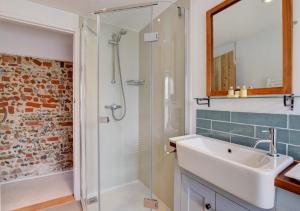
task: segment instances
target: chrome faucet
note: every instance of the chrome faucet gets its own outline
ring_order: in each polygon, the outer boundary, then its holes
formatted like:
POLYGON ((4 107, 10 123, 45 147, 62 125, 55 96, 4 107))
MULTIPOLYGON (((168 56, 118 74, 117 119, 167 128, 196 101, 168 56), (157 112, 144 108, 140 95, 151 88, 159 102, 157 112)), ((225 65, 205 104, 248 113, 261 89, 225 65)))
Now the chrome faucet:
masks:
POLYGON ((277 151, 277 129, 273 128, 269 128, 269 130, 265 131, 261 131, 264 133, 269 133, 269 139, 267 140, 258 140, 253 148, 256 149, 259 144, 264 143, 269 143, 269 150, 268 155, 273 156, 273 157, 278 156, 277 151))

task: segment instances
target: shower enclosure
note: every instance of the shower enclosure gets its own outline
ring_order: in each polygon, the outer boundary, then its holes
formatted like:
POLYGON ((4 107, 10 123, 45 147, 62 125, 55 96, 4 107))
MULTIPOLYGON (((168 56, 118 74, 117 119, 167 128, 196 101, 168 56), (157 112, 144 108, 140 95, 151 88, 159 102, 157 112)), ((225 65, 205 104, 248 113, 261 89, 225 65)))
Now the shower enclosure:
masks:
POLYGON ((164 1, 119 8, 103 9, 96 12, 93 19, 82 19, 81 54, 81 146, 82 150, 81 169, 81 183, 82 203, 85 210, 118 211, 143 211, 152 210, 169 211, 173 210, 173 190, 174 154, 167 154, 168 146, 168 138, 185 134, 185 120, 186 32, 186 24, 187 10, 185 6, 185 1, 179 1, 173 4, 164 1))

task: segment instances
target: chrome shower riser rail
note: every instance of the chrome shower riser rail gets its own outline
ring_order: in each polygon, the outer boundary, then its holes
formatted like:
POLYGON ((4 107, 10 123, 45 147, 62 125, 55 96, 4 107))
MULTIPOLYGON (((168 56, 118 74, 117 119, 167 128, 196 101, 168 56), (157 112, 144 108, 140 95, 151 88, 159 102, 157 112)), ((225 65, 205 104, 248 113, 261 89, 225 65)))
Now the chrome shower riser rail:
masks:
POLYGON ((157 1, 153 1, 155 2, 151 2, 138 4, 129 5, 120 7, 107 8, 103 8, 98 10, 93 13, 96 14, 112 12, 116 12, 119 11, 132 9, 137 8, 147 7, 151 6, 158 5, 159 2, 157 1))

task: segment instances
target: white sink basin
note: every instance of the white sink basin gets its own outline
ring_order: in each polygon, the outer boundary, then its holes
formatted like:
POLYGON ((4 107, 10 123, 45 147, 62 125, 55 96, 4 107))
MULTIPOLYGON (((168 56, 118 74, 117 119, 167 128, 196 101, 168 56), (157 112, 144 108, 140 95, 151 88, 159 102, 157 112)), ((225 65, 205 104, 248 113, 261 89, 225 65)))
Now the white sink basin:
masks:
POLYGON ((184 136, 170 139, 171 142, 176 142, 179 166, 220 188, 260 208, 267 209, 273 208, 275 199, 275 190, 274 181, 276 176, 283 170, 293 162, 293 158, 288 156, 282 155, 276 158, 268 156, 265 152, 260 151, 238 145, 220 141, 215 139, 201 136, 184 136))

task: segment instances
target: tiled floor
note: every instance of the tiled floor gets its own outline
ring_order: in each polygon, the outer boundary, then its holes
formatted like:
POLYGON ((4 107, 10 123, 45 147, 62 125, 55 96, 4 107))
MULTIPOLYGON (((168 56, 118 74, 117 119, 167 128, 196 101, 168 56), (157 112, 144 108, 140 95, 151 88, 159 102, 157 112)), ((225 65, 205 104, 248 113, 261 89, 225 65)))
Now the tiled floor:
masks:
POLYGON ((25 207, 31 205, 36 204, 54 199, 65 196, 72 195, 73 193, 73 174, 71 171, 56 175, 49 176, 17 182, 5 184, 1 186, 1 211, 7 211, 25 207))

